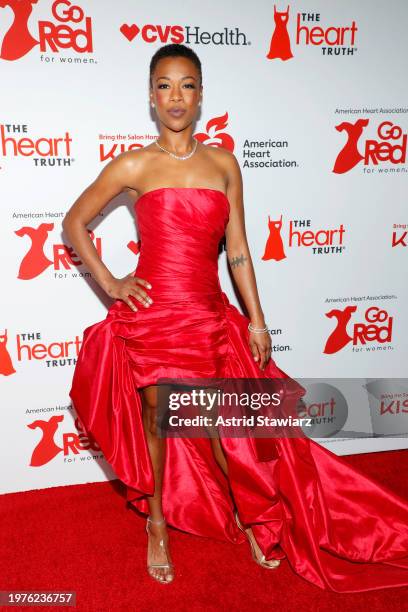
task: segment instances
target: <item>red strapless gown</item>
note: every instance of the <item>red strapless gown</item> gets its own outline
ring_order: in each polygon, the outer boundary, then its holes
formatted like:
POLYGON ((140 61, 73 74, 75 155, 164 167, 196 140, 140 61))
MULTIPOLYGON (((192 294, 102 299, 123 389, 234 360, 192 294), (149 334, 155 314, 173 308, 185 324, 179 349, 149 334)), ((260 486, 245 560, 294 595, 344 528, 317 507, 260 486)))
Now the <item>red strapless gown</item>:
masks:
MULTIPOLYGON (((141 240, 141 250, 135 274, 151 282, 152 305, 134 312, 120 300, 114 301, 105 319, 86 328, 69 395, 87 432, 95 438, 118 477, 127 485, 128 500, 143 512, 149 511, 146 498, 154 489, 152 469, 141 418, 141 400, 136 388, 157 382, 158 377, 277 377, 291 379, 271 360, 263 373, 253 359, 248 343, 248 319, 231 304, 220 286, 218 275, 218 244, 224 233, 229 216, 229 201, 221 191, 205 188, 165 188, 153 189, 138 199, 135 207, 141 240)), ((408 502, 348 465, 344 460, 308 438, 264 440, 256 446, 249 438, 221 438, 228 462, 230 485, 243 522, 252 526, 258 541, 267 558, 286 558, 295 572, 319 587, 341 592, 349 592, 408 585, 408 502)), ((235 524, 233 506, 226 479, 214 458, 209 438, 169 438, 167 442, 163 492, 164 512, 170 525, 190 533, 242 543, 244 537, 235 524)))

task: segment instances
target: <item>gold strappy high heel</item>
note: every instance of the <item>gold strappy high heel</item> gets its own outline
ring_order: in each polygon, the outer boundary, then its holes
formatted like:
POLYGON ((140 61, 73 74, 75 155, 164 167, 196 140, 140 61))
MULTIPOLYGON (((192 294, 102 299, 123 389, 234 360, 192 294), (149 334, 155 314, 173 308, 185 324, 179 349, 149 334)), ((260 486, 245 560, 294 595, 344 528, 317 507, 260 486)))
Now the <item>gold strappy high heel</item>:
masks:
POLYGON ((251 549, 252 556, 255 562, 261 566, 267 569, 273 569, 277 568, 280 564, 280 560, 273 559, 269 560, 266 560, 264 555, 257 557, 255 545, 256 541, 253 533, 249 534, 245 529, 241 523, 238 516, 238 512, 235 512, 235 519, 239 529, 244 533, 249 542, 251 549))
MULTIPOLYGON (((151 564, 147 563, 147 567, 149 575, 154 579, 163 584, 167 584, 171 582, 174 578, 173 569, 173 564, 171 560, 167 545, 162 538, 159 543, 160 547, 165 551, 168 561, 167 563, 161 564, 151 564), (151 571, 156 569, 163 569, 168 571, 162 574, 156 575, 151 571)), ((160 520, 156 521, 152 519, 148 515, 146 525, 146 531, 148 535, 148 546, 147 557, 149 560, 150 552, 150 540, 149 535, 150 531, 149 526, 151 524, 159 525, 166 522, 164 518, 160 520)))

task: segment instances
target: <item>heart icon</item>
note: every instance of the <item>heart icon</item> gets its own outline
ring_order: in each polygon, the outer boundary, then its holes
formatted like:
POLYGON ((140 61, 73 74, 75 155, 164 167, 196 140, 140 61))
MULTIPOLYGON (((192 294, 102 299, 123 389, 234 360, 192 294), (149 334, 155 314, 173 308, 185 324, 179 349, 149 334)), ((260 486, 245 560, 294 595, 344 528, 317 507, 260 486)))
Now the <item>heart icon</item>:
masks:
POLYGON ((120 28, 121 33, 127 38, 127 40, 131 42, 136 37, 140 30, 136 24, 129 25, 125 24, 123 24, 120 28))

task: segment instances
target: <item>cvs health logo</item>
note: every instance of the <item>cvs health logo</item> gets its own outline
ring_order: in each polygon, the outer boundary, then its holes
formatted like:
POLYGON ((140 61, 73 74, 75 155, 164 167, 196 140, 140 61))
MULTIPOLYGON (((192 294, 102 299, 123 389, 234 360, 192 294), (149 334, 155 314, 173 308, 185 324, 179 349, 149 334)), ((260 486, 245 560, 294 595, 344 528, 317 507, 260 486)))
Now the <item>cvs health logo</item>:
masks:
MULTIPOLYGON (((66 270, 70 270, 74 267, 79 267, 82 263, 72 248, 62 243, 55 243, 49 246, 49 258, 45 253, 45 245, 49 237, 49 232, 54 229, 54 223, 42 223, 36 228, 29 226, 24 226, 14 232, 20 238, 28 237, 30 242, 28 249, 21 261, 17 278, 24 280, 30 280, 42 274, 45 270, 51 266, 55 271, 66 270)), ((96 238, 94 233, 88 230, 99 256, 102 257, 102 249, 101 238, 96 238)), ((59 273, 54 276, 59 277, 59 273)))
POLYGON ((358 322, 351 322, 351 317, 357 311, 357 306, 347 306, 343 310, 337 309, 333 309, 326 313, 326 317, 335 319, 337 325, 328 338, 323 352, 327 354, 332 354, 342 350, 347 344, 352 343, 352 350, 356 352, 363 351, 358 346, 359 344, 365 346, 366 350, 376 350, 368 345, 374 342, 382 344, 390 343, 392 339, 392 335, 393 317, 389 315, 387 311, 376 306, 371 306, 365 310, 362 321, 358 322))
MULTIPOLYGON (((295 219, 289 221, 288 234, 286 241, 288 248, 306 248, 316 255, 321 255, 342 253, 345 249, 344 240, 345 229, 342 223, 337 229, 320 229, 316 230, 312 229, 312 223, 310 219, 295 219)), ((268 214, 268 224, 269 234, 262 259, 263 261, 271 260, 280 261, 286 258, 284 243, 281 233, 283 223, 281 214, 279 220, 272 220, 268 214)))
POLYGON ((31 430, 40 429, 41 433, 41 438, 33 450, 29 466, 40 467, 48 463, 61 453, 64 457, 64 461, 72 461, 72 459, 68 459, 69 455, 74 455, 74 459, 81 452, 91 450, 96 451, 100 451, 100 447, 97 443, 90 435, 86 435, 78 418, 75 419, 76 432, 63 433, 59 438, 59 443, 55 442, 55 438, 60 425, 64 419, 64 415, 54 415, 47 421, 38 419, 27 425, 31 430))
MULTIPOLYGON (((39 0, 1 0, 0 8, 12 10, 12 22, 4 36, 1 44, 0 59, 12 61, 22 58, 38 45, 41 52, 50 51, 57 54, 62 50, 71 49, 77 53, 93 53, 92 28, 92 22, 90 17, 85 17, 84 11, 79 5, 73 4, 68 0, 55 0, 51 7, 52 18, 48 20, 38 20, 35 27, 30 30, 28 24, 33 8, 39 0)), ((1 23, 5 21, 6 16, 2 10, 1 23)))
POLYGON ((357 49, 355 46, 357 27, 354 19, 349 26, 322 25, 320 13, 310 12, 298 12, 295 16, 296 27, 293 36, 290 35, 288 29, 290 18, 290 6, 288 5, 286 11, 278 11, 274 4, 274 21, 275 25, 270 42, 269 50, 266 56, 269 59, 280 59, 285 61, 294 57, 292 50, 293 46, 302 47, 320 47, 323 56, 344 55, 354 55, 357 49))
POLYGON ((364 166, 364 172, 368 174, 376 171, 381 172, 393 172, 406 171, 406 169, 395 168, 387 169, 377 168, 379 164, 388 163, 398 166, 406 163, 407 141, 407 135, 400 126, 389 121, 382 121, 377 127, 374 137, 363 140, 362 135, 369 123, 369 119, 358 119, 355 123, 343 122, 334 127, 337 131, 346 133, 347 141, 339 153, 334 163, 333 172, 339 174, 346 173, 362 162, 364 166))
POLYGON ((238 27, 232 28, 225 27, 220 31, 211 32, 207 31, 202 31, 199 26, 166 25, 158 24, 146 24, 140 27, 134 23, 132 24, 123 24, 120 28, 120 33, 131 43, 139 34, 144 43, 184 43, 188 45, 195 44, 202 44, 207 45, 211 43, 218 46, 228 45, 229 46, 243 46, 251 44, 247 39, 245 33, 240 31, 238 27))

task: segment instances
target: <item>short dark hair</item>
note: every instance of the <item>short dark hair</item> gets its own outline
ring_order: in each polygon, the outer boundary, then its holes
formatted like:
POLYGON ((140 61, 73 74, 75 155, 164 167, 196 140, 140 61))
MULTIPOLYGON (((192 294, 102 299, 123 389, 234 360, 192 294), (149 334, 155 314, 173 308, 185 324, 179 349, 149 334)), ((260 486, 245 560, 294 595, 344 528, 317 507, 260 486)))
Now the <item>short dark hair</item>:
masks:
POLYGON ((155 52, 150 61, 150 69, 149 74, 150 86, 152 86, 152 75, 160 59, 171 57, 185 57, 191 60, 198 70, 200 79, 200 86, 202 83, 202 74, 201 61, 195 52, 189 47, 183 44, 175 43, 168 44, 161 47, 155 52))

